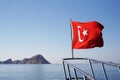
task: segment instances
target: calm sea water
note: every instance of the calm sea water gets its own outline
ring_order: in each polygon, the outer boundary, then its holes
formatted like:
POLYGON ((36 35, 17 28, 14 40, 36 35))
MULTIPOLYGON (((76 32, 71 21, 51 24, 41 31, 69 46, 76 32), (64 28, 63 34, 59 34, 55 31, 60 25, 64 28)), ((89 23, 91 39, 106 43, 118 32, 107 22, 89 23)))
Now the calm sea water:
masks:
POLYGON ((62 69, 62 65, 47 64, 37 65, 20 65, 22 64, 18 65, 13 65, 7 64, 9 65, 0 65, 0 80, 64 80, 64 77, 62 69))
MULTIPOLYGON (((20 65, 22 64, 18 65, 12 65, 9 64, 5 65, 0 65, 0 80, 65 80, 64 77, 63 69, 62 65, 54 64, 50 64, 34 65, 20 65)), ((120 80, 120 75, 117 75, 116 72, 117 70, 114 71, 112 67, 111 69, 109 69, 108 73, 110 74, 108 75, 115 74, 115 76, 112 76, 112 79, 109 75, 110 80, 120 80)), ((102 76, 102 72, 99 71, 99 67, 94 68, 97 70, 96 74, 97 72, 96 77, 100 78, 97 80, 102 80, 103 74, 102 76)), ((88 71, 89 73, 89 71, 86 65, 81 65, 80 67, 88 71)))

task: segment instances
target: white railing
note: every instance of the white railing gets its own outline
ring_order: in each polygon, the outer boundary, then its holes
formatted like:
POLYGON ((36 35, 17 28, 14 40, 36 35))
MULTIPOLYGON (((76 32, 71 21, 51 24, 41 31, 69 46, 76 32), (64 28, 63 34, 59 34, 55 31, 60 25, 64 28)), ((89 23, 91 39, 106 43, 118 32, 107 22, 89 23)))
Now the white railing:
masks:
POLYGON ((63 66, 65 78, 65 80, 96 80, 95 76, 92 62, 95 62, 101 64, 102 68, 102 71, 104 75, 104 80, 108 80, 108 78, 104 64, 105 65, 107 65, 112 66, 118 68, 119 74, 120 72, 120 64, 113 63, 109 62, 99 61, 94 59, 84 58, 64 58, 63 61, 63 66), (89 65, 90 65, 90 69, 92 74, 89 74, 85 71, 76 66, 72 63, 69 61, 75 61, 76 60, 83 60, 88 61, 89 65), (71 69, 69 68, 72 68, 74 72, 74 75, 76 76, 71 76, 71 69), (79 73, 81 73, 83 77, 79 77, 78 74, 79 73))

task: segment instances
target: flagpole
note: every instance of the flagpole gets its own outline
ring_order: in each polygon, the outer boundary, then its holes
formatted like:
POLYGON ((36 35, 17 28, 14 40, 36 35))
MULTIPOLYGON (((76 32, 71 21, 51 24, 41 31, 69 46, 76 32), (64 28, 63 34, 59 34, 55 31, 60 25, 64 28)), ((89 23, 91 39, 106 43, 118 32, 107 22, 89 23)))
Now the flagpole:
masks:
POLYGON ((74 58, 74 53, 72 47, 72 23, 71 25, 72 19, 70 19, 70 25, 71 37, 71 46, 72 58, 74 58))

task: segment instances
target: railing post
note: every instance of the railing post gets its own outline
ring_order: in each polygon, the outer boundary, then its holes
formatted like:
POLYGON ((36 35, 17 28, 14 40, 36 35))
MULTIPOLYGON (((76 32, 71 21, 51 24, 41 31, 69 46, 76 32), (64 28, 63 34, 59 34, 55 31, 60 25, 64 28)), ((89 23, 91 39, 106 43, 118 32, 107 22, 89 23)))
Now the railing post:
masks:
POLYGON ((103 72, 105 79, 105 80, 109 80, 108 79, 106 72, 104 65, 104 63, 101 63, 103 71, 103 72))
POLYGON ((63 62, 63 66, 65 78, 67 80, 67 77, 65 65, 64 60, 63 62))
POLYGON ((74 67, 75 76, 75 80, 78 80, 76 69, 74 67))
POLYGON ((71 75, 70 71, 69 64, 67 64, 69 76, 69 80, 71 80, 71 75))
POLYGON ((120 72, 120 65, 118 68, 119 74, 120 72))
POLYGON ((87 78, 84 74, 83 76, 83 79, 86 80, 87 80, 87 78))
POLYGON ((92 74, 93 78, 95 78, 94 72, 91 61, 89 58, 89 62, 92 74))

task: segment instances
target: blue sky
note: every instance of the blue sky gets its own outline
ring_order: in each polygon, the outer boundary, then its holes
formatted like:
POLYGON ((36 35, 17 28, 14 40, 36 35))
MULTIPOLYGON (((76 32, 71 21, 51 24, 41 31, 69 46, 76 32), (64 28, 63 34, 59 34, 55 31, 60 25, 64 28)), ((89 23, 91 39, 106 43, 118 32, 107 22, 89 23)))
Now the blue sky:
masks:
POLYGON ((87 0, 0 0, 0 61, 5 60, 9 58, 12 58, 13 60, 18 59, 22 59, 26 57, 30 57, 37 54, 41 54, 42 55, 48 60, 52 63, 60 63, 62 59, 63 58, 67 57, 71 57, 71 45, 70 24, 70 18, 74 20, 83 22, 96 20, 97 21, 104 25, 105 28, 103 30, 104 46, 101 48, 97 48, 81 50, 74 50, 74 53, 75 57, 85 57, 90 58, 107 61, 120 62, 120 36, 119 38, 120 30, 119 32, 120 28, 119 26, 120 22, 120 1, 118 0, 91 0, 93 1, 87 0))

